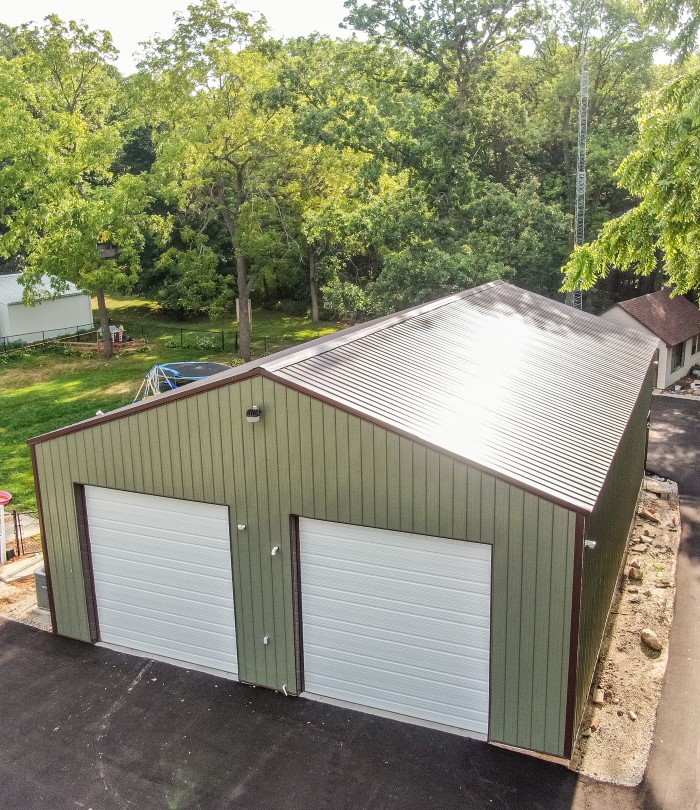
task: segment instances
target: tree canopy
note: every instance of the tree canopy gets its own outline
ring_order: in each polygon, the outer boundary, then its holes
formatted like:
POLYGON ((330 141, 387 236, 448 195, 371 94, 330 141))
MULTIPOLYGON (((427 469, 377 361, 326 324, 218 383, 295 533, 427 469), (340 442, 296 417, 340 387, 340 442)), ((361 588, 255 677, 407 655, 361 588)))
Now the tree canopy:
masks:
MULTIPOLYGON (((222 0, 199 0, 175 17, 172 32, 146 44, 137 74, 124 79, 112 65, 115 53, 109 34, 51 16, 42 24, 0 29, 0 255, 23 270, 29 301, 38 278, 48 276, 57 288, 69 280, 104 301, 104 294, 132 289, 155 296, 165 308, 196 316, 240 310, 241 356, 250 357, 249 309, 252 304, 353 320, 392 310, 499 277, 549 296, 561 296, 561 267, 572 248, 579 71, 584 40, 591 74, 588 211, 589 235, 602 238, 574 254, 567 283, 593 284, 603 276, 594 306, 644 287, 631 270, 658 273, 658 255, 668 256, 680 289, 698 284, 693 262, 695 171, 696 69, 655 64, 654 52, 674 44, 658 7, 640 7, 635 0, 475 0, 407 2, 403 0, 347 0, 345 26, 363 36, 334 39, 315 34, 290 40, 272 38, 263 19, 222 0)), ((694 35, 690 21, 683 33, 686 51, 694 35)))

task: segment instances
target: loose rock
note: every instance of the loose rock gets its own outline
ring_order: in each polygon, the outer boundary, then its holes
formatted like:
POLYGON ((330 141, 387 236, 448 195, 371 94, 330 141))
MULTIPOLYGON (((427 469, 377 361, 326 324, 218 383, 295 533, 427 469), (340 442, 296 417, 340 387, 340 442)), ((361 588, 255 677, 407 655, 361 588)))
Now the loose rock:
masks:
POLYGON ((628 574, 629 579, 635 581, 643 581, 643 572, 636 567, 630 567, 628 574))
POLYGON ((662 643, 655 632, 647 628, 646 628, 641 631, 641 639, 646 646, 655 651, 661 651, 663 647, 662 643))
POLYGON ((632 721, 636 721, 637 717, 637 715, 635 712, 631 711, 628 712, 629 716, 632 721))
POLYGON ((647 551, 647 545, 643 543, 639 543, 641 544, 637 544, 632 547, 632 551, 639 553, 642 553, 647 551))
POLYGON ((603 706, 605 701, 604 698, 604 691, 600 688, 596 688, 593 692, 592 700, 593 704, 599 706, 603 706))

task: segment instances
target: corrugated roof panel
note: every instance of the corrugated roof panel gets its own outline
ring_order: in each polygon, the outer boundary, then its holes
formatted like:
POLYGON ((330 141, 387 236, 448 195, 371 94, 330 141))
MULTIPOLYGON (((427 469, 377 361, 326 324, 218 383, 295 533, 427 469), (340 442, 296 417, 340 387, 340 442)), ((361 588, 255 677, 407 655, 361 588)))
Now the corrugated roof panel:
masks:
POLYGON ((675 345, 691 338, 700 333, 700 309, 688 299, 681 295, 671 298, 669 289, 662 290, 622 302, 616 305, 633 317, 669 346, 675 345))
POLYGON ((359 330, 342 341, 342 332, 332 345, 318 344, 269 363, 274 375, 386 424, 558 500, 588 512, 593 507, 638 395, 655 349, 655 341, 550 300, 501 282, 477 288, 418 314, 359 330))

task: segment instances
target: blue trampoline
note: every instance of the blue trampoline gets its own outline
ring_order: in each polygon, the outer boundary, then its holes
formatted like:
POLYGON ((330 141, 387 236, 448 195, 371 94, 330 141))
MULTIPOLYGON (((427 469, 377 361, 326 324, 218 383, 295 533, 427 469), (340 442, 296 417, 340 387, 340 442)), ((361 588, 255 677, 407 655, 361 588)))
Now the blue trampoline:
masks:
POLYGON ((212 362, 176 362, 165 364, 157 364, 150 369, 143 381, 136 396, 133 401, 136 402, 183 386, 195 381, 229 370, 229 366, 212 362))

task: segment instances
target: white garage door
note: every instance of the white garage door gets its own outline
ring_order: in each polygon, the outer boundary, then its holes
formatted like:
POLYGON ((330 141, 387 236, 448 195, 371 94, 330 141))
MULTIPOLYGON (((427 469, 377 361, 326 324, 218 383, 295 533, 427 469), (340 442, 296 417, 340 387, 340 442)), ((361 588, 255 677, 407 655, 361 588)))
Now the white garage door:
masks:
POLYGON ((237 675, 237 664, 228 511, 226 507, 94 487, 85 487, 87 515, 101 641, 140 653, 237 675))
POLYGON ((305 695, 435 724, 479 736, 488 734, 491 548, 487 545, 306 519, 300 519, 300 553, 305 695))

